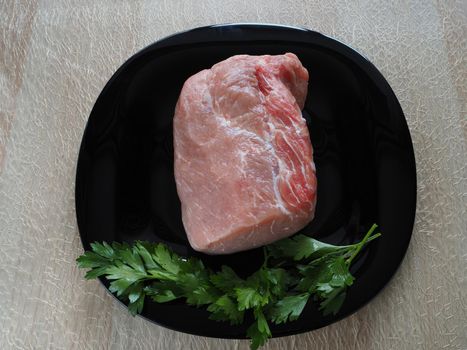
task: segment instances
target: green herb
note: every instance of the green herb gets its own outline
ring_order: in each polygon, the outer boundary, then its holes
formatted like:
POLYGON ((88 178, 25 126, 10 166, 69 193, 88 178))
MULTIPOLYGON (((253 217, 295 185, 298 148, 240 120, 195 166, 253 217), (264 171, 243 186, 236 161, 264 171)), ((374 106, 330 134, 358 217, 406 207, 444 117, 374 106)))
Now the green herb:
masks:
POLYGON ((91 244, 92 251, 87 251, 77 259, 78 267, 88 269, 85 279, 94 279, 102 275, 110 281, 110 291, 128 303, 129 311, 134 315, 142 311, 147 296, 156 302, 161 303, 182 299, 188 304, 198 307, 203 306, 211 313, 210 318, 217 321, 227 321, 233 325, 243 323, 245 312, 251 312, 255 320, 248 329, 247 335, 251 340, 251 349, 256 349, 264 344, 272 336, 268 322, 279 324, 295 320, 299 318, 309 299, 318 301, 324 315, 336 314, 344 302, 347 288, 353 284, 354 279, 349 269, 356 256, 367 243, 381 235, 374 232, 377 226, 373 225, 361 241, 355 244, 343 246, 337 246, 324 243, 304 235, 299 235, 279 241, 264 248, 264 261, 262 266, 248 278, 242 279, 229 266, 222 266, 220 271, 215 272, 204 266, 201 260, 193 258, 188 259, 181 257, 173 252, 165 245, 138 241, 131 245, 114 242, 110 244, 105 242, 91 244))

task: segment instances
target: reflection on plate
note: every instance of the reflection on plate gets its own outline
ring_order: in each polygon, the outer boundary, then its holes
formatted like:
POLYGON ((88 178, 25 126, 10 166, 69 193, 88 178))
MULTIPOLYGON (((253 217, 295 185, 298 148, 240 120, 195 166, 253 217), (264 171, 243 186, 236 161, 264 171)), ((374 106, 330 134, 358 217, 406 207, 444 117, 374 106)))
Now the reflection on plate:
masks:
MULTIPOLYGON (((384 235, 371 245, 354 265, 351 272, 358 278, 349 291, 343 306, 337 315, 324 317, 312 302, 308 304, 299 320, 278 326, 270 325, 273 336, 281 336, 299 333, 325 326, 351 314, 374 297, 390 279, 402 260, 410 240, 415 213, 416 189, 415 161, 410 136, 402 110, 393 92, 381 73, 365 58, 344 44, 318 33, 299 28, 254 24, 233 24, 199 28, 163 39, 135 54, 112 77, 97 100, 87 124, 79 155, 76 184, 76 206, 79 229, 84 247, 88 250, 92 241, 121 241, 146 240, 166 243, 180 254, 199 256, 212 269, 226 263, 244 277, 257 269, 262 260, 262 250, 258 249, 226 256, 208 256, 193 251, 188 243, 181 220, 180 204, 176 191, 173 170, 172 120, 175 105, 184 81, 193 74, 235 54, 270 54, 295 53, 310 73, 310 85, 304 112, 310 131, 318 177, 318 199, 315 219, 302 232, 334 244, 346 244, 358 240, 360 233, 376 222, 384 235)), ((208 320, 208 311, 188 306, 182 302, 159 304, 147 301, 142 316, 168 328, 199 335, 228 338, 244 338, 248 324, 237 326, 208 320)))

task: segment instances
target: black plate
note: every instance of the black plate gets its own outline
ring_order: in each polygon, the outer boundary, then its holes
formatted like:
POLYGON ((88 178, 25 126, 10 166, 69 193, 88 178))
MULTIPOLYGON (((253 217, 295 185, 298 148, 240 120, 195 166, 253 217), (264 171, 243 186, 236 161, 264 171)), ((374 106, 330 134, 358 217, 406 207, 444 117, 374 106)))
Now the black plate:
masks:
MULTIPOLYGON (((163 39, 135 54, 114 74, 100 95, 92 111, 84 134, 78 161, 76 185, 76 207, 78 224, 84 248, 89 249, 92 241, 131 241, 135 240, 164 241, 181 254, 200 256, 212 269, 226 263, 244 276, 257 268, 263 257, 259 249, 227 256, 208 256, 194 252, 188 244, 181 219, 179 200, 176 191, 173 170, 172 121, 174 108, 183 83, 189 76, 235 54, 272 54, 295 53, 310 73, 310 85, 304 113, 311 134, 318 179, 318 200, 315 220, 303 230, 327 242, 343 244, 356 241, 376 221, 384 235, 371 245, 353 267, 357 280, 350 289, 342 309, 336 316, 323 317, 313 303, 309 303, 300 319, 280 326, 271 326, 274 336, 290 335, 315 329, 332 323, 354 312, 374 297, 392 277, 402 260, 410 240, 416 207, 416 170, 411 139, 402 110, 392 90, 380 72, 364 57, 344 44, 318 33, 304 29, 272 25, 248 24, 234 24, 198 28, 163 39)), ((165 327, 198 335, 227 338, 244 338, 248 324, 235 326, 209 320, 207 310, 187 306, 182 302, 158 304, 147 301, 142 316, 165 327)))

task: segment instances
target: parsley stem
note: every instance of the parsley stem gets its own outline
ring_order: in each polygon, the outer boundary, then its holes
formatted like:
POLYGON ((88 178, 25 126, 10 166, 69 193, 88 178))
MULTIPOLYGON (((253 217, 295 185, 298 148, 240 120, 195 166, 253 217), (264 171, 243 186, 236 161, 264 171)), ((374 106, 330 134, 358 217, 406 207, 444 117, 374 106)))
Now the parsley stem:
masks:
MULTIPOLYGON (((349 266, 351 264, 353 260, 358 254, 361 250, 365 244, 371 240, 370 237, 374 231, 378 226, 375 224, 373 224, 369 231, 367 233, 362 240, 358 243, 357 244, 353 253, 347 260, 346 262, 349 266)), ((374 235, 375 238, 379 237, 380 233, 374 235)))
POLYGON ((270 255, 269 254, 267 249, 266 246, 263 246, 263 249, 264 261, 262 265, 262 267, 267 267, 268 260, 270 255))
POLYGON ((343 253, 341 252, 348 249, 349 251, 343 254, 347 254, 352 250, 349 250, 352 246, 347 246, 349 247, 337 248, 336 249, 336 250, 332 252, 330 252, 322 256, 311 261, 310 262, 309 264, 311 265, 315 265, 333 256, 337 256, 343 253))
POLYGON ((377 238, 381 236, 381 233, 377 233, 368 238, 366 242, 364 243, 366 244, 377 238))

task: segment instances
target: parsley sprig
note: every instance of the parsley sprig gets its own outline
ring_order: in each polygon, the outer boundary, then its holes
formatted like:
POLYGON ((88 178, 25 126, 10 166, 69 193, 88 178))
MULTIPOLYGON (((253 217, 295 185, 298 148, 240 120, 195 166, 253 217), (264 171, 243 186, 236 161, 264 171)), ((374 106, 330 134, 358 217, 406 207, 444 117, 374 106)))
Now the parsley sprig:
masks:
POLYGON ((272 336, 269 323, 280 324, 298 319, 309 299, 317 301, 324 315, 337 314, 345 299, 347 289, 352 285, 355 279, 350 272, 350 267, 355 258, 366 244, 380 236, 380 233, 374 233, 377 226, 375 223, 360 242, 351 245, 337 246, 321 242, 305 235, 298 235, 285 239, 264 247, 264 261, 261 267, 246 279, 240 278, 229 266, 222 266, 221 271, 213 271, 204 265, 200 259, 182 257, 174 253, 165 244, 136 241, 133 245, 115 242, 109 244, 105 242, 91 244, 91 251, 87 251, 77 259, 78 267, 89 269, 84 277, 91 280, 104 275, 110 282, 110 291, 128 303, 129 311, 134 315, 142 312, 146 296, 159 303, 182 299, 189 305, 198 307, 205 306, 210 313, 210 318, 217 321, 226 321, 234 325, 243 323, 245 312, 252 312, 255 320, 247 330, 247 335, 251 340, 251 349, 256 349, 264 344, 272 336))

